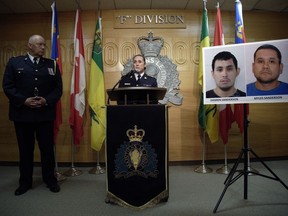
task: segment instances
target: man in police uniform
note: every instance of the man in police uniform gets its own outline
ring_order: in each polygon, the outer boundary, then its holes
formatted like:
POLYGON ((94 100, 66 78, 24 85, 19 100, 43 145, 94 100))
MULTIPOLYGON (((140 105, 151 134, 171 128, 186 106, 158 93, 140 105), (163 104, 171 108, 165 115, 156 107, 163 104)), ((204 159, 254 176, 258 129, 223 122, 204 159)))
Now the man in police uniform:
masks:
POLYGON ((9 61, 6 67, 3 78, 3 89, 9 100, 9 119, 14 122, 15 129, 18 143, 20 160, 19 165, 20 174, 19 185, 15 192, 16 196, 26 193, 32 187, 33 179, 33 167, 35 136, 40 150, 41 155, 42 177, 44 182, 52 192, 59 192, 60 188, 54 175, 55 163, 54 152, 53 148, 54 142, 54 135, 53 130, 56 113, 56 104, 62 95, 62 79, 57 63, 51 59, 44 58, 46 45, 43 37, 39 35, 34 35, 29 38, 28 45, 29 52, 24 56, 12 57, 9 61))

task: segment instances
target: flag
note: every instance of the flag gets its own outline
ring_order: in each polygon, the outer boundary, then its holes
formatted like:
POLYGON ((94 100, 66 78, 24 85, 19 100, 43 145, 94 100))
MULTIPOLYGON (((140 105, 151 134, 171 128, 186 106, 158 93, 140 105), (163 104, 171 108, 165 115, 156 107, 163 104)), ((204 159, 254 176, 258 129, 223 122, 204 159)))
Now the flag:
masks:
POLYGON ((224 36, 222 25, 221 13, 219 5, 219 2, 217 2, 216 10, 217 8, 216 17, 214 33, 214 46, 223 45, 225 45, 224 36))
POLYGON ((237 0, 235 1, 236 7, 236 12, 235 35, 235 42, 236 44, 241 43, 246 43, 246 39, 244 29, 243 17, 242 12, 242 5, 240 1, 241 0, 237 0))
MULTIPOLYGON (((230 104, 220 104, 218 105, 219 111, 219 133, 222 140, 225 145, 228 141, 228 134, 232 124, 234 121, 234 117, 230 104)), ((217 9, 215 25, 214 34, 214 46, 223 45, 225 45, 224 36, 222 25, 221 13, 220 11, 219 2, 217 2, 217 9)))
POLYGON ((219 107, 219 132, 222 140, 225 145, 228 141, 228 137, 229 129, 230 129, 232 124, 235 120, 234 115, 231 108, 230 104, 220 104, 219 107))
MULTIPOLYGON (((61 58, 60 41, 58 23, 56 5, 56 3, 55 0, 51 6, 52 10, 52 20, 51 39, 51 58, 57 62, 61 74, 62 76, 62 62, 61 58)), ((54 123, 54 144, 58 143, 57 142, 57 139, 60 126, 62 123, 62 111, 61 100, 59 100, 56 105, 56 117, 54 123)))
MULTIPOLYGON (((242 5, 240 1, 238 0, 235 1, 236 11, 235 30, 235 42, 236 44, 241 43, 245 43, 246 41, 245 33, 244 28, 243 18, 242 13, 242 5)), ((244 105, 242 104, 235 104, 234 107, 234 116, 236 123, 237 123, 241 133, 244 131, 244 105)), ((247 114, 249 113, 248 108, 249 108, 248 105, 245 105, 247 110, 247 114)), ((247 117, 246 115, 245 118, 247 117)))
POLYGON ((70 113, 69 122, 73 132, 73 141, 75 145, 79 145, 80 141, 83 136, 83 117, 85 110, 85 90, 86 86, 85 73, 85 61, 84 52, 83 39, 81 19, 80 12, 77 8, 75 23, 74 42, 74 62, 71 82, 70 101, 70 113))
POLYGON ((200 105, 199 103, 198 120, 200 125, 207 133, 211 142, 213 143, 217 141, 219 136, 218 134, 219 132, 219 122, 218 117, 217 106, 215 105, 204 105, 203 102, 203 62, 202 51, 203 47, 207 47, 210 46, 209 34, 208 25, 208 18, 206 6, 205 1, 204 3, 204 7, 202 15, 202 23, 200 49, 199 63, 198 74, 198 83, 200 84, 201 88, 200 105))
POLYGON ((92 124, 91 125, 91 146, 94 150, 98 151, 100 150, 105 139, 106 133, 106 119, 105 98, 105 94, 104 79, 103 68, 102 45, 102 35, 101 20, 100 16, 97 21, 96 26, 92 56, 91 63, 89 84, 88 95, 88 101, 90 108, 92 124))

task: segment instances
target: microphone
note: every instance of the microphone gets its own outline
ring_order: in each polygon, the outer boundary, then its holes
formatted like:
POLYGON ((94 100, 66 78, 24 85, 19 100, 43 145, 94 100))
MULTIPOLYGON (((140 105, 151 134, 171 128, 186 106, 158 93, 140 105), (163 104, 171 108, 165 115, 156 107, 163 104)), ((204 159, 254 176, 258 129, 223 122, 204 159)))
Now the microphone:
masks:
POLYGON ((135 75, 133 74, 137 72, 136 70, 131 70, 130 72, 125 75, 122 76, 120 80, 120 81, 125 77, 127 77, 131 75, 135 75))
MULTIPOLYGON (((113 87, 111 90, 111 93, 115 90, 116 86, 120 84, 119 83, 126 77, 129 77, 131 75, 135 75, 133 74, 137 71, 134 70, 132 70, 126 74, 122 76, 121 77, 118 81, 113 87)), ((110 104, 110 98, 108 94, 107 104, 110 104)))
POLYGON ((112 91, 113 91, 118 84, 126 77, 128 77, 132 75, 135 75, 133 74, 137 71, 134 70, 132 70, 126 74, 122 76, 121 77, 119 81, 113 86, 112 91))

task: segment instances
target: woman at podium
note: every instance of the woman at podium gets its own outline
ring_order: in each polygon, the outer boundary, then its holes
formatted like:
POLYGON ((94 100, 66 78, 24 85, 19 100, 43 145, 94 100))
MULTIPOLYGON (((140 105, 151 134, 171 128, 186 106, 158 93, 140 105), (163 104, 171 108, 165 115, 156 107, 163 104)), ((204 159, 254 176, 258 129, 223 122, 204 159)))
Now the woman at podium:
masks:
POLYGON ((120 89, 122 87, 157 87, 157 82, 156 78, 149 76, 145 73, 146 66, 146 62, 144 56, 140 54, 138 54, 133 57, 133 70, 122 78, 119 84, 120 89))
MULTIPOLYGON (((156 78, 150 76, 145 73, 146 66, 146 62, 144 56, 140 54, 137 54, 132 58, 133 62, 133 70, 127 74, 122 77, 119 83, 119 88, 127 88, 132 87, 137 88, 138 86, 140 90, 140 87, 145 88, 153 87, 157 87, 157 82, 156 78)), ((126 94, 127 98, 126 104, 156 104, 159 102, 156 100, 149 100, 149 98, 147 102, 146 94, 143 95, 144 91, 134 91, 132 94, 126 94)), ((125 104, 123 100, 118 100, 118 105, 125 104)))

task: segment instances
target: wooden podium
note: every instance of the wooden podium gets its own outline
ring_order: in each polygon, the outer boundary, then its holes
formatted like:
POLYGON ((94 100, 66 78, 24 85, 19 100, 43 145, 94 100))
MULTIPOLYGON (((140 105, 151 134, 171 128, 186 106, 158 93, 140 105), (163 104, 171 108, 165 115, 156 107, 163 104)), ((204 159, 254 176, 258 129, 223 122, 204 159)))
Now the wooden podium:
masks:
POLYGON ((127 103, 123 105, 107 105, 106 158, 107 192, 106 202, 134 208, 141 209, 155 205, 160 202, 166 202, 169 196, 168 185, 168 133, 167 124, 168 114, 166 105, 154 104, 150 104, 150 100, 161 100, 160 95, 164 97, 166 90, 163 95, 163 89, 155 88, 146 88, 147 91, 141 88, 122 89, 120 88, 110 93, 110 99, 117 100, 127 97, 126 103, 131 97, 147 101, 147 104, 127 105, 127 103), (139 93, 139 96, 133 96, 132 93, 135 94, 139 93))

